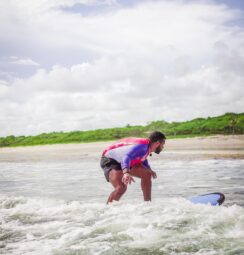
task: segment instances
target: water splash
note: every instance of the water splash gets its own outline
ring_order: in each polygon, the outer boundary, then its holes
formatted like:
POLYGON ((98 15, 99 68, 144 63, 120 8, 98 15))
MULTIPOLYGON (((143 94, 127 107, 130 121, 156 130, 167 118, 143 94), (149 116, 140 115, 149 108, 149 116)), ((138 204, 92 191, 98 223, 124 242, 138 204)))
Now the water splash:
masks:
POLYGON ((15 255, 24 254, 46 254, 105 254, 203 254, 244 254, 243 242, 244 238, 244 208, 236 205, 229 206, 213 207, 206 205, 195 205, 182 198, 158 199, 150 203, 138 203, 137 201, 115 202, 109 206, 102 203, 92 203, 52 199, 0 196, 0 203, 1 230, 0 239, 0 247, 3 254, 15 255))

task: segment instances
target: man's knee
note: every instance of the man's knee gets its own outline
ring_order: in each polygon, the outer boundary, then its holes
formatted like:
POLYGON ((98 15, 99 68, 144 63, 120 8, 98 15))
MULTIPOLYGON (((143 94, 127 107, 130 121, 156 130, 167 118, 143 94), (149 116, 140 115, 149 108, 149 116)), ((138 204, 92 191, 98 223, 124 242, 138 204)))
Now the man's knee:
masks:
POLYGON ((126 192, 127 188, 127 186, 125 185, 120 185, 116 187, 116 191, 117 193, 122 195, 123 194, 126 192))

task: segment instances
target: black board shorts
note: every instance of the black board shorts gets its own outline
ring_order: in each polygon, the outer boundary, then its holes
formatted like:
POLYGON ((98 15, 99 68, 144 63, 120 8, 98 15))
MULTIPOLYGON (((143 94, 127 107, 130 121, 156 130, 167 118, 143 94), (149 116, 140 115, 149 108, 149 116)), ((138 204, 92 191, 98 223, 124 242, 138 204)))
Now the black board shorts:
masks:
POLYGON ((120 171, 122 171, 122 169, 120 163, 115 160, 111 158, 108 158, 104 156, 101 157, 100 165, 104 172, 105 177, 108 182, 109 182, 109 173, 112 169, 120 171))

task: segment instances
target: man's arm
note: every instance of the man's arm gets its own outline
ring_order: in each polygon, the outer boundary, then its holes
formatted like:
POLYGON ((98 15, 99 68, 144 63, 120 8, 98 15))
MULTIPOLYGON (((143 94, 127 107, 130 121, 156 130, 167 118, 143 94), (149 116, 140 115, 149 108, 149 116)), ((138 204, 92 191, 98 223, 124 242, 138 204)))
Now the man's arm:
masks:
POLYGON ((142 163, 145 168, 150 169, 151 169, 151 168, 149 164, 147 159, 142 162, 142 163))
POLYGON ((123 171, 123 173, 122 182, 127 185, 127 184, 131 184, 131 181, 135 182, 133 178, 130 174, 130 169, 131 161, 136 158, 144 156, 147 150, 147 145, 146 148, 144 144, 139 144, 141 145, 137 145, 131 148, 131 150, 126 153, 123 158, 121 163, 121 167, 123 171))
POLYGON ((124 156, 121 162, 121 166, 122 170, 126 168, 127 168, 128 173, 130 170, 131 161, 137 158, 141 158, 142 157, 146 154, 148 147, 148 145, 142 144, 138 144, 140 145, 133 146, 124 156))

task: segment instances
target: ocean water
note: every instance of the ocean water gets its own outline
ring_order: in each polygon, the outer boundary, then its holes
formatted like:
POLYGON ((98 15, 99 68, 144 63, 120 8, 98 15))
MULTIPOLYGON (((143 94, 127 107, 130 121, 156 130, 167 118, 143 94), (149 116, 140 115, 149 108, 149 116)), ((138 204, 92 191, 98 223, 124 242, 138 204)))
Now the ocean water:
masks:
POLYGON ((161 254, 170 255, 177 254, 186 255, 190 254, 205 255, 244 255, 244 160, 211 159, 207 160, 164 160, 160 158, 152 161, 151 165, 158 175, 157 179, 153 181, 152 202, 143 202, 139 179, 129 187, 121 201, 109 205, 105 204, 107 197, 112 190, 111 184, 107 183, 99 166, 98 160, 94 158, 88 160, 84 157, 79 159, 68 159, 56 161, 44 160, 22 160, 0 161, 0 254, 19 255, 23 254, 27 255, 50 254, 58 255, 99 254, 107 255, 122 254, 161 254), (196 195, 217 191, 225 193, 226 201, 222 206, 198 205, 191 204, 186 198, 196 195))

